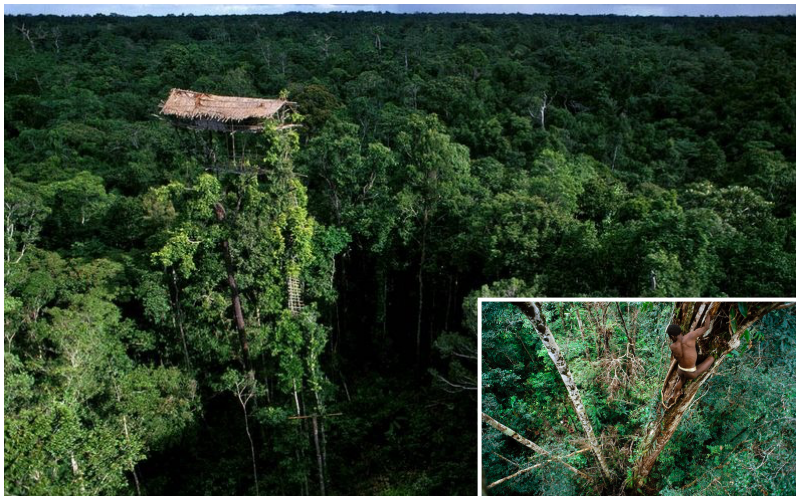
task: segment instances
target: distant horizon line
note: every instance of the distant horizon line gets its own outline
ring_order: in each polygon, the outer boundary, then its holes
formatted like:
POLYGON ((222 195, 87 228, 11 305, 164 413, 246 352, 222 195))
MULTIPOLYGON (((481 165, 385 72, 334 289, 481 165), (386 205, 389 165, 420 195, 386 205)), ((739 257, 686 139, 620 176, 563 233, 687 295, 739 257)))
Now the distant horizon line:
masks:
POLYGON ((36 16, 83 17, 90 16, 149 17, 210 17, 252 15, 272 16, 290 14, 368 14, 413 16, 418 15, 453 15, 476 16, 482 15, 499 16, 503 15, 593 17, 651 18, 719 18, 764 17, 796 17, 796 4, 508 4, 504 3, 468 4, 346 4, 317 4, 311 3, 279 4, 108 4, 4 4, 4 16, 36 16))
POLYGON ((4 17, 55 17, 74 18, 97 17, 123 17, 127 18, 154 17, 216 17, 279 16, 293 14, 316 15, 343 14, 372 14, 402 16, 428 15, 435 16, 457 15, 478 16, 513 16, 518 15, 529 16, 572 17, 609 17, 632 18, 787 18, 796 17, 796 13, 784 14, 743 14, 739 13, 730 15, 720 14, 676 14, 672 15, 654 14, 588 13, 584 14, 576 13, 520 12, 475 12, 463 11, 431 12, 427 11, 401 12, 366 10, 353 11, 349 10, 333 10, 321 12, 290 10, 290 11, 270 13, 263 12, 241 13, 202 13, 198 14, 181 12, 177 13, 121 13, 113 12, 105 13, 101 12, 91 13, 48 13, 42 12, 34 13, 30 12, 4 13, 4 17))

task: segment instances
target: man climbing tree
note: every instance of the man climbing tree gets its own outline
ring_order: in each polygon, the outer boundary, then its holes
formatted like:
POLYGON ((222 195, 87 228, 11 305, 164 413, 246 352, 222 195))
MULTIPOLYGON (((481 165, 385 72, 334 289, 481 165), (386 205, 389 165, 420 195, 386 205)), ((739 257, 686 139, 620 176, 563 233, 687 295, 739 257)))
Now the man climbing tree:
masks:
POLYGON ((483 414, 518 432, 592 478, 586 482, 578 481, 573 471, 550 464, 533 467, 520 450, 490 431, 483 433, 483 474, 492 494, 684 494, 736 492, 740 494, 793 491, 793 474, 786 469, 794 460, 794 423, 793 384, 776 383, 777 372, 782 380, 794 380, 794 312, 790 303, 627 303, 619 306, 630 315, 610 315, 605 320, 583 324, 583 338, 576 322, 564 321, 565 311, 584 312, 596 306, 588 302, 566 307, 554 303, 494 302, 482 304, 483 414), (606 354, 595 360, 587 359, 585 349, 601 338, 607 339, 606 354), (649 368, 627 373, 626 362, 649 368), (634 322, 638 336, 629 335, 634 322), (586 454, 572 455, 580 449, 588 450, 586 454), (583 426, 585 437, 575 435, 583 426), (665 343, 665 330, 673 341, 665 343), (692 461, 679 460, 691 453, 692 461), (569 399, 562 395, 566 386, 569 399), (737 483, 744 473, 747 479, 737 483))
MULTIPOLYGON (((690 336, 696 333, 701 322, 708 323, 709 327, 693 337, 698 354, 714 358, 704 372, 693 378, 691 384, 686 384, 681 370, 669 370, 664 386, 667 390, 680 382, 682 391, 672 398, 671 405, 664 405, 663 411, 658 414, 649 427, 640 449, 641 454, 634 467, 631 485, 638 490, 643 487, 659 456, 677 429, 684 415, 691 406, 700 387, 712 376, 727 354, 740 346, 742 337, 750 338, 750 329, 754 323, 764 317, 767 313, 786 306, 779 303, 759 303, 737 304, 717 302, 705 303, 684 302, 677 304, 672 323, 682 330, 691 330, 690 336)), ((691 355, 691 349, 686 348, 687 354, 691 355)))
POLYGON ((705 372, 713 363, 715 359, 713 356, 709 356, 698 365, 696 365, 697 357, 696 340, 709 329, 711 318, 708 314, 705 323, 701 327, 694 330, 685 335, 682 335, 680 325, 670 324, 667 329, 667 334, 673 342, 669 347, 677 363, 673 363, 672 367, 677 366, 680 376, 670 399, 676 399, 686 379, 695 379, 705 372))

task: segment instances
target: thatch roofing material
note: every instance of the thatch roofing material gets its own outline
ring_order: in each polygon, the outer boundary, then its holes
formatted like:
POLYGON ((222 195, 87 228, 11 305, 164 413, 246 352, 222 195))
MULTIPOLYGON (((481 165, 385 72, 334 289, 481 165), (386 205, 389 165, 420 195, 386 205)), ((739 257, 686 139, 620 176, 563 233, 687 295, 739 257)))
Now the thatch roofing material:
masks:
POLYGON ((223 96, 178 89, 172 89, 168 98, 163 104, 161 110, 162 114, 186 120, 213 120, 223 122, 240 122, 252 120, 262 120, 273 117, 286 105, 292 106, 296 103, 284 100, 223 96))

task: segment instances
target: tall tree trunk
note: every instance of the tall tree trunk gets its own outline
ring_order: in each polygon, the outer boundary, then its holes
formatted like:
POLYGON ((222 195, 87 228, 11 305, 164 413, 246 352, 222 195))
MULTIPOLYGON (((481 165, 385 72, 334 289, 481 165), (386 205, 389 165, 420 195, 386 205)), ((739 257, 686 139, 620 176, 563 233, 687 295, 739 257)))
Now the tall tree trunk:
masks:
MULTIPOLYGON (((293 393, 296 409, 296 416, 299 417, 303 415, 303 410, 301 407, 300 397, 295 379, 293 379, 293 393)), ((308 481, 308 471, 303 469, 303 484, 305 488, 305 493, 301 493, 301 495, 308 495, 309 488, 308 481)), ((301 463, 305 461, 305 453, 302 448, 296 448, 296 454, 298 462, 301 463)), ((297 429, 297 435, 300 436, 301 432, 306 432, 306 427, 301 419, 301 422, 297 429)))
POLYGON ((323 461, 320 443, 319 434, 318 417, 313 414, 312 419, 313 437, 315 446, 317 461, 320 492, 320 496, 325 496, 325 485, 323 467, 323 461))
MULTIPOLYGON (((634 466, 631 486, 638 490, 645 484, 659 456, 677 429, 686 411, 690 408, 699 389, 715 373, 727 354, 738 347, 743 333, 770 311, 783 307, 781 303, 743 303, 741 307, 736 303, 709 302, 686 302, 677 304, 677 310, 672 319, 673 324, 681 326, 682 331, 687 332, 702 324, 708 315, 713 319, 708 330, 697 340, 698 362, 710 355, 714 356, 715 360, 712 366, 696 379, 685 381, 682 394, 672 406, 665 410, 663 406, 659 404, 656 417, 649 427, 640 447, 641 456, 634 466)), ((668 373, 665 384, 669 385, 675 377, 679 377, 678 370, 673 370, 668 373)))
POLYGON ((257 470, 257 464, 254 440, 253 439, 249 426, 249 419, 247 409, 248 402, 254 397, 255 393, 251 381, 247 381, 243 382, 237 382, 236 387, 236 394, 242 408, 243 412, 246 433, 249 442, 252 462, 253 476, 256 495, 259 496, 259 486, 257 470))
POLYGON ((554 363, 561 376, 577 415, 582 425, 591 449, 597 458, 603 474, 608 480, 612 476, 601 452, 599 443, 594 433, 590 422, 583 405, 581 397, 571 373, 549 328, 546 323, 541 311, 541 304, 533 302, 512 302, 528 319, 545 346, 549 356, 554 363))
POLYGON ((244 410, 245 428, 248 438, 250 445, 253 472, 256 495, 257 497, 259 494, 259 487, 257 471, 256 458, 254 443, 250 430, 249 425, 249 419, 245 408, 244 410))
MULTIPOLYGON (((239 292, 235 276, 235 272, 233 264, 228 240, 227 239, 222 242, 224 260, 226 265, 227 279, 231 295, 235 322, 239 337, 241 350, 242 362, 251 379, 254 377, 250 366, 249 355, 249 348, 239 292)), ((227 216, 224 208, 221 203, 216 203, 214 207, 216 216, 219 222, 223 222, 227 216)))
MULTIPOLYGON (((320 475, 322 495, 325 495, 325 490, 328 483, 327 464, 326 441, 325 433, 324 418, 318 421, 319 429, 319 443, 321 443, 321 451, 319 445, 317 445, 318 463, 320 467, 320 475)), ((317 404, 317 414, 323 417, 325 416, 326 411, 321 402, 321 399, 318 391, 314 392, 317 404)))

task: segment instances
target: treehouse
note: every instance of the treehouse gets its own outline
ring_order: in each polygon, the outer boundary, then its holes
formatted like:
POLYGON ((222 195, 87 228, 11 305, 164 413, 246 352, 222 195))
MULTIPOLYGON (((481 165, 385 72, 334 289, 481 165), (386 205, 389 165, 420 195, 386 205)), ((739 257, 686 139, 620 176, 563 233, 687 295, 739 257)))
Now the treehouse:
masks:
MULTIPOLYGON (((178 130, 189 131, 188 137, 181 133, 187 150, 203 159, 205 169, 219 173, 245 174, 262 173, 263 151, 260 151, 258 133, 263 131, 268 120, 276 121, 279 129, 295 127, 287 121, 296 108, 296 103, 282 99, 269 99, 216 95, 180 89, 172 89, 166 101, 161 104, 161 112, 178 130), (222 138, 224 142, 225 153, 220 154, 222 138), (249 145, 248 136, 254 138, 249 145)), ((287 281, 288 309, 297 314, 303 307, 301 281, 295 276, 288 276, 287 281)), ((234 278, 229 274, 235 303, 239 300, 234 278)), ((242 329, 244 320, 237 317, 242 329)), ((224 219, 224 210, 217 216, 224 219)))
POLYGON ((161 114, 167 117, 175 126, 203 131, 235 133, 240 132, 258 133, 263 130, 265 119, 276 119, 282 124, 296 107, 296 103, 280 99, 267 99, 216 95, 178 89, 172 89, 168 98, 161 106, 161 114))
POLYGON ((189 133, 180 135, 185 148, 193 155, 202 159, 205 169, 218 172, 241 173, 257 168, 263 156, 258 150, 259 142, 254 136, 263 131, 267 120, 276 120, 279 129, 294 127, 287 121, 296 108, 296 103, 282 99, 270 99, 216 95, 180 89, 172 89, 166 101, 161 104, 161 115, 167 119, 178 129, 189 133))

